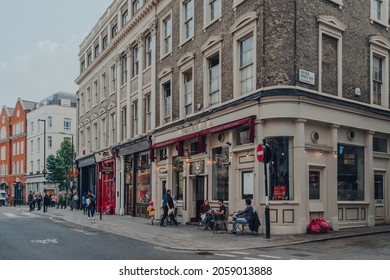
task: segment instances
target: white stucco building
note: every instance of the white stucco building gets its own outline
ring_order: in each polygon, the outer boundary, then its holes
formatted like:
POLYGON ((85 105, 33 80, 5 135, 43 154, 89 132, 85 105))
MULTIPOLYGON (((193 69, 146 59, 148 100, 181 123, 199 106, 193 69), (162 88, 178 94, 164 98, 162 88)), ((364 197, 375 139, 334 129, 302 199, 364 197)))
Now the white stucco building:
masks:
POLYGON ((61 144, 64 140, 75 142, 76 124, 76 108, 77 102, 76 95, 69 93, 59 92, 52 95, 38 103, 35 109, 28 113, 27 118, 27 172, 26 177, 27 193, 30 191, 44 193, 45 191, 58 193, 57 184, 51 183, 46 180, 44 176, 46 159, 50 155, 55 155, 60 148, 61 144))

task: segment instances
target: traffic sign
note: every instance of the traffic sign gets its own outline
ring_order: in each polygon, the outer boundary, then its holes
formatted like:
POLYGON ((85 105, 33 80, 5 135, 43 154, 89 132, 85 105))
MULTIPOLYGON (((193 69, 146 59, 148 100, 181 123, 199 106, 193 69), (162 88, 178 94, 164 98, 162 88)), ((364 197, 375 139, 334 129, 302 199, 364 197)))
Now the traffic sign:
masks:
POLYGON ((259 162, 262 162, 264 158, 264 148, 262 144, 259 144, 257 148, 256 155, 259 162))

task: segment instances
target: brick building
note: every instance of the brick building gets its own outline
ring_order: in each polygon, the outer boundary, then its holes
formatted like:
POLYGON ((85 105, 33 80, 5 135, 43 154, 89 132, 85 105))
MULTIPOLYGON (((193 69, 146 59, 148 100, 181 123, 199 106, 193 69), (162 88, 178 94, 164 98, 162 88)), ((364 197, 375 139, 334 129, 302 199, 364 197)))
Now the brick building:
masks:
POLYGON ((244 198, 252 198, 254 206, 264 221, 264 205, 270 200, 271 232, 280 233, 304 232, 311 218, 325 218, 335 229, 358 226, 372 226, 390 221, 389 122, 389 1, 297 0, 172 1, 168 0, 142 1, 115 0, 80 46, 80 74, 76 81, 79 85, 80 113, 78 153, 79 167, 84 176, 85 189, 94 187, 100 197, 102 210, 110 206, 119 214, 145 215, 145 207, 150 199, 160 202, 166 188, 171 188, 178 201, 179 215, 185 222, 198 220, 199 203, 208 198, 214 207, 218 198, 224 199, 230 212, 244 207, 244 198), (272 150, 271 163, 267 166, 269 185, 266 192, 263 164, 256 161, 256 148, 265 140, 272 150))
POLYGON ((19 98, 18 99, 14 108, 6 108, 4 105, 1 114, 1 125, 0 129, 1 133, 0 145, 1 155, 1 159, 0 164, 1 168, 0 181, 3 189, 6 189, 8 194, 12 199, 10 201, 20 205, 27 201, 25 185, 26 164, 27 152, 26 131, 27 125, 26 121, 28 112, 35 106, 35 102, 26 101, 19 98))

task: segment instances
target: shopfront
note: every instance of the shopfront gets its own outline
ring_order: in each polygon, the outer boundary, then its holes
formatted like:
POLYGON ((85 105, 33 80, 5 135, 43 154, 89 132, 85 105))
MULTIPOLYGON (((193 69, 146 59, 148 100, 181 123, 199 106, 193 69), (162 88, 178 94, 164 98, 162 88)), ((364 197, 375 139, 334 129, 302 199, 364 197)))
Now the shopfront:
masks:
MULTIPOLYGON (((186 222, 194 222, 199 221, 200 214, 199 209, 204 200, 208 199, 213 208, 217 208, 217 200, 223 199, 227 208, 231 202, 238 203, 239 201, 235 196, 238 184, 234 175, 239 168, 244 165, 254 175, 253 161, 254 123, 255 117, 251 116, 234 121, 221 124, 197 131, 187 130, 187 134, 169 140, 156 143, 151 146, 151 154, 158 176, 154 182, 155 190, 157 190, 156 199, 162 200, 164 192, 163 186, 172 190, 172 195, 177 201, 179 216, 186 222), (241 159, 240 156, 248 157, 251 153, 251 160, 241 159), (237 153, 233 149, 233 145, 239 147, 237 153), (245 165, 245 161, 250 163, 245 165)), ((247 186, 244 191, 248 190, 247 186)))
POLYGON ((134 140, 114 147, 115 152, 118 156, 117 158, 120 162, 120 169, 116 169, 117 178, 121 178, 117 185, 117 190, 119 193, 120 204, 119 208, 122 214, 134 216, 147 217, 146 209, 152 199, 151 178, 152 179, 150 161, 149 145, 148 137, 142 137, 144 138, 134 140))
POLYGON ((115 169, 115 159, 112 154, 111 150, 106 150, 95 153, 95 159, 98 165, 98 175, 99 173, 98 182, 98 188, 97 205, 97 209, 99 212, 101 211, 107 214, 115 214, 116 194, 115 169))
POLYGON ((93 155, 86 157, 77 159, 76 162, 78 169, 78 177, 77 181, 79 185, 78 188, 78 194, 81 198, 83 194, 87 194, 89 190, 90 191, 97 196, 98 196, 97 189, 97 168, 95 159, 94 155, 93 155))

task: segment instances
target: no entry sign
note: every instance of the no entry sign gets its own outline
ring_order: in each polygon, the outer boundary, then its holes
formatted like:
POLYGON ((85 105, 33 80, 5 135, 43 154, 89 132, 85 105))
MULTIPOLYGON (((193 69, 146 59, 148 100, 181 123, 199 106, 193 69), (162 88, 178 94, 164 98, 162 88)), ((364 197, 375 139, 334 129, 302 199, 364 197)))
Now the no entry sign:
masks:
POLYGON ((264 148, 262 144, 260 144, 257 146, 257 150, 256 155, 259 162, 262 162, 264 158, 264 148))

